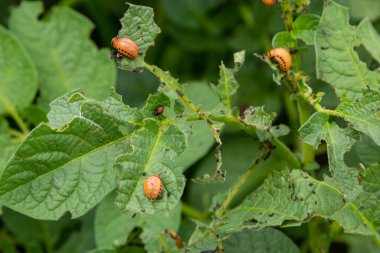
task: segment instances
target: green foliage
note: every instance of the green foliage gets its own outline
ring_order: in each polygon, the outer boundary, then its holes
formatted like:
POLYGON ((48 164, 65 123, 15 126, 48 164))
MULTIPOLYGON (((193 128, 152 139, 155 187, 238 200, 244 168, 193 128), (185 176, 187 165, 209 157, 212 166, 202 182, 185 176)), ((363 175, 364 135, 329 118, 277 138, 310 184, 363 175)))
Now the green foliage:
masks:
POLYGON ((380 39, 380 37, 371 23, 368 18, 364 18, 360 23, 357 28, 357 35, 358 39, 360 39, 362 44, 363 44, 366 49, 377 62, 380 62, 380 47, 378 43, 380 39))
POLYGON ((42 22, 38 18, 43 9, 42 3, 38 2, 23 2, 19 7, 12 12, 9 23, 10 30, 20 41, 24 45, 31 57, 38 71, 39 83, 41 90, 41 96, 39 99, 39 104, 46 108, 53 99, 75 89, 81 89, 91 97, 99 99, 105 98, 110 88, 115 81, 115 72, 114 65, 108 60, 108 50, 103 50, 99 51, 89 39, 90 31, 94 28, 92 23, 85 17, 65 7, 56 7, 50 12, 48 17, 44 17, 42 22))
POLYGON ((175 165, 176 158, 182 153, 186 146, 186 135, 178 126, 174 125, 167 126, 154 120, 149 119, 144 122, 144 126, 133 135, 130 140, 132 149, 130 152, 117 158, 117 162, 115 166, 115 170, 120 179, 118 189, 118 195, 116 199, 116 203, 121 209, 133 212, 152 214, 158 211, 172 209, 177 203, 183 191, 185 184, 185 179, 182 173, 182 169, 175 165), (144 195, 143 188, 145 179, 151 175, 155 175, 161 178, 163 185, 162 199, 159 201, 151 201, 144 195))
POLYGON ((25 49, 17 39, 9 32, 0 26, 0 37, 2 42, 0 45, 0 58, 2 59, 0 63, 0 74, 1 78, 0 89, 0 114, 9 113, 16 109, 23 109, 32 101, 37 89, 37 73, 25 49))
POLYGON ((364 192, 353 201, 348 201, 344 193, 336 187, 333 179, 326 176, 324 181, 319 181, 305 173, 298 170, 294 170, 291 172, 284 171, 280 173, 276 173, 272 176, 266 179, 261 187, 247 198, 242 204, 228 212, 224 218, 219 224, 220 231, 229 232, 239 231, 245 228, 261 228, 269 226, 295 226, 315 216, 319 216, 337 221, 348 233, 356 233, 373 236, 379 238, 376 227, 376 220, 378 217, 376 210, 374 199, 365 199, 365 197, 373 197, 373 193, 368 192, 364 192))
POLYGON ((359 44, 356 37, 355 31, 355 27, 349 25, 349 17, 347 8, 330 1, 326 4, 319 24, 315 34, 315 45, 317 64, 317 77, 331 84, 335 89, 336 93, 340 96, 345 96, 353 100, 362 97, 362 90, 369 88, 380 89, 380 73, 369 70, 365 64, 360 60, 358 55, 354 49, 359 44))
POLYGON ((121 69, 133 70, 144 67, 141 61, 143 61, 147 51, 154 43, 155 38, 161 31, 159 27, 155 24, 154 20, 154 16, 153 9, 147 7, 129 4, 128 3, 129 7, 123 18, 120 21, 122 26, 118 33, 118 37, 126 37, 136 42, 138 46, 140 55, 136 60, 131 60, 124 58, 118 65, 121 69))
POLYGON ((95 237, 97 249, 110 249, 117 248, 126 243, 128 237, 134 228, 139 227, 143 230, 141 234, 138 235, 145 244, 145 249, 149 252, 155 252, 163 250, 167 244, 170 244, 171 239, 165 234, 165 230, 175 231, 178 230, 180 222, 180 205, 178 205, 169 212, 164 212, 149 216, 138 215, 134 217, 129 213, 123 212, 112 204, 115 198, 114 194, 109 194, 101 203, 97 209, 95 220, 95 237))
MULTIPOLYGON (((4 169, 0 180, 1 184, 0 191, 2 203, 20 212, 39 219, 58 219, 67 211, 71 212, 73 217, 78 217, 87 212, 115 187, 116 181, 112 169, 116 157, 126 151, 125 142, 130 136, 121 134, 120 128, 131 129, 132 125, 120 117, 124 112, 131 110, 119 100, 113 97, 101 102, 90 100, 84 100, 79 110, 70 116, 67 122, 58 121, 53 118, 51 121, 53 126, 62 125, 58 128, 54 128, 47 123, 39 124, 27 137, 4 169)), ((80 93, 73 93, 69 99, 58 98, 53 104, 52 115, 60 112, 62 108, 68 108, 70 103, 78 103, 77 98, 84 98, 80 93), (70 100, 73 96, 77 99, 70 100)))
POLYGON ((348 99, 343 99, 342 103, 340 103, 336 110, 353 128, 366 134, 378 145, 380 146, 380 92, 376 91, 367 91, 369 92, 364 92, 363 97, 358 101, 353 102, 348 99))
MULTIPOLYGON (((362 246, 369 252, 377 252, 380 244, 380 172, 379 158, 380 140, 380 87, 378 22, 371 22, 380 16, 370 11, 368 1, 363 1, 361 8, 350 10, 358 27, 349 25, 349 9, 331 0, 323 4, 306 0, 278 1, 277 8, 265 6, 260 1, 231 3, 223 0, 182 2, 162 1, 151 3, 154 8, 129 4, 123 7, 117 3, 94 0, 90 4, 85 1, 62 1, 45 12, 40 2, 23 2, 10 12, 8 29, 0 27, 0 141, 0 202, 3 208, 0 225, 0 252, 65 252, 111 253, 140 252, 328 252, 336 242, 347 245, 351 252, 357 252, 358 240, 364 237, 362 246), (89 37, 94 26, 88 18, 66 6, 74 5, 94 19, 98 28, 92 37, 108 44, 113 37, 128 37, 138 44, 140 55, 136 58, 108 59, 108 49, 98 49, 89 37), (291 52, 293 64, 289 71, 283 72, 263 52, 270 50, 270 41, 273 47, 283 47, 291 52), (144 182, 151 174, 161 178, 162 192, 157 200, 144 195, 144 182), (121 10, 126 8, 118 33, 106 13, 110 5, 122 16, 121 10), (118 87, 114 91, 116 65, 119 69, 118 87), (268 64, 269 68, 253 57, 252 53, 268 64), (214 67, 222 60, 219 70, 219 77, 214 67), (161 26, 165 32, 156 41, 161 26), (230 63, 231 50, 237 51, 230 63), (316 78, 327 83, 318 86, 316 78), (369 13, 367 18, 360 14, 363 10, 369 13)), ((344 5, 353 6, 356 2, 350 0, 344 5)))
POLYGON ((269 228, 259 230, 255 231, 253 230, 236 233, 230 237, 223 243, 225 251, 227 252, 246 253, 244 252, 261 253, 274 253, 279 252, 296 253, 300 251, 294 243, 283 233, 275 229, 269 228))

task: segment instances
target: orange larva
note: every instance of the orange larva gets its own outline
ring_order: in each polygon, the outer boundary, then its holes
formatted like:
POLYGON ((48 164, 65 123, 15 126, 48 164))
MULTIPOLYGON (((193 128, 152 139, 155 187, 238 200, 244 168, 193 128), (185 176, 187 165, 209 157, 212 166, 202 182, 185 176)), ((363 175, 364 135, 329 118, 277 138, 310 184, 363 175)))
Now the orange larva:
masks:
POLYGON ((138 57, 139 53, 138 47, 136 43, 133 41, 127 38, 122 38, 114 37, 111 42, 112 46, 121 54, 131 59, 134 59, 138 57))
POLYGON ((144 182, 143 189, 144 193, 148 199, 152 201, 157 199, 160 198, 163 189, 163 185, 161 180, 159 176, 157 176, 151 175, 153 176, 149 176, 144 182))
POLYGON ((280 70, 284 72, 288 71, 291 67, 292 63, 292 58, 290 52, 283 48, 275 48, 271 50, 267 53, 267 55, 271 61, 277 64, 280 70))
POLYGON ((184 247, 182 239, 175 231, 167 231, 167 234, 174 240, 175 240, 177 248, 180 249, 182 249, 184 247))
POLYGON ((265 5, 270 6, 275 4, 278 2, 275 0, 262 0, 262 1, 265 5))

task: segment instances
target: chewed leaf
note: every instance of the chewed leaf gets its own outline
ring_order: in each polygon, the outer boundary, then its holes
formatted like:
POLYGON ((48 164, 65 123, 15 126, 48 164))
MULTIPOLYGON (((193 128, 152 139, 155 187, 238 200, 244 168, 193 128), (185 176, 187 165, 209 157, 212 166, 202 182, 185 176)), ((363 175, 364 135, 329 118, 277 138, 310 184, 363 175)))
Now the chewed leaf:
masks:
POLYGON ((275 172, 272 177, 267 178, 262 186, 252 194, 239 206, 227 213, 223 220, 219 221, 219 227, 220 231, 229 232, 239 231, 245 228, 260 228, 270 226, 276 226, 293 224, 296 225, 300 222, 305 222, 314 216, 319 216, 337 221, 343 227, 347 233, 355 233, 373 236, 376 240, 380 241, 380 236, 376 228, 376 222, 379 218, 379 214, 373 212, 378 201, 374 201, 373 195, 368 192, 364 192, 352 201, 348 201, 342 191, 335 187, 333 178, 325 177, 325 181, 319 181, 305 173, 299 170, 293 170, 290 174, 286 171, 280 172, 275 172), (364 196, 372 197, 365 200, 364 196), (365 206, 365 208, 360 208, 360 206, 365 206))
POLYGON ((118 37, 126 37, 132 40, 137 44, 139 51, 140 55, 136 59, 132 60, 124 57, 118 65, 122 69, 131 70, 135 70, 144 66, 141 63, 144 59, 147 51, 154 43, 155 38, 161 31, 159 27, 155 24, 154 17, 154 13, 152 8, 138 5, 129 4, 128 3, 129 7, 124 16, 120 21, 122 26, 118 34, 118 37))
POLYGON ((323 138, 325 129, 324 128, 329 119, 329 115, 321 112, 316 112, 303 124, 299 130, 300 134, 300 136, 303 140, 306 143, 313 146, 316 150, 318 147, 320 143, 323 138))
POLYGON ((380 63, 380 35, 378 34, 368 18, 364 18, 360 23, 357 28, 357 36, 361 41, 366 49, 372 56, 376 61, 380 63))
POLYGON ((356 134, 349 128, 342 129, 334 123, 328 123, 329 115, 321 112, 315 112, 310 118, 299 130, 301 138, 307 143, 317 148, 321 140, 325 140, 327 144, 327 148, 329 161, 329 169, 335 180, 337 185, 347 197, 350 200, 354 199, 361 193, 362 189, 359 183, 359 173, 357 169, 350 167, 345 163, 344 158, 345 153, 347 153, 355 142, 356 134))
MULTIPOLYGON (((66 212, 70 212, 73 218, 81 216, 96 205, 101 199, 116 187, 116 178, 112 172, 112 168, 117 156, 127 151, 126 142, 130 136, 124 134, 133 130, 134 126, 119 116, 134 112, 127 108, 123 111, 118 109, 124 108, 122 102, 115 102, 114 97, 102 102, 86 100, 77 111, 78 115, 74 116, 61 128, 53 128, 48 124, 40 124, 28 135, 4 169, 0 182, 0 199, 2 204, 26 215, 39 219, 57 220, 66 212)), ((71 103, 70 99, 60 99, 62 108, 69 108, 62 103, 71 103)), ((84 99, 77 93, 70 96, 84 99)), ((58 126, 60 122, 53 120, 54 124, 58 126)))
POLYGON ((376 91, 367 91, 363 93, 363 97, 358 101, 354 102, 348 99, 343 99, 340 105, 336 109, 346 121, 350 123, 353 127, 353 128, 366 134, 380 147, 380 92, 376 91))
POLYGON ((369 70, 364 62, 361 61, 354 48, 359 45, 355 32, 355 28, 349 24, 349 18, 348 9, 332 1, 327 1, 317 29, 315 33, 315 45, 317 64, 317 77, 331 84, 336 91, 338 96, 346 96, 350 99, 359 99, 362 95, 362 90, 369 88, 380 89, 380 73, 378 72, 369 70))
POLYGON ((257 132, 257 134, 260 140, 268 139, 270 137, 270 133, 273 121, 277 114, 273 113, 268 113, 264 111, 264 106, 260 106, 262 107, 250 107, 245 110, 242 119, 244 123, 250 126, 255 128, 257 132))
POLYGON ((158 211, 169 210, 175 206, 181 197, 185 184, 185 179, 182 173, 182 169, 176 165, 176 159, 184 150, 187 144, 185 133, 177 125, 163 126, 157 120, 149 119, 144 122, 145 124, 143 128, 135 133, 131 140, 133 151, 118 157, 115 170, 120 179, 118 187, 118 195, 116 199, 116 203, 121 209, 133 212, 140 213, 154 214, 158 211), (153 201, 149 200, 144 194, 143 187, 145 179, 151 175, 159 176, 163 184, 163 190, 160 199, 153 201))
POLYGON ((239 85, 234 75, 240 68, 244 62, 245 58, 245 50, 234 54, 235 68, 227 68, 222 62, 220 66, 220 76, 217 87, 212 86, 218 94, 222 103, 225 105, 228 114, 232 114, 232 101, 233 97, 237 91, 239 85))
POLYGON ((307 45, 313 45, 314 43, 314 37, 315 31, 318 26, 318 25, 320 18, 318 15, 308 14, 303 14, 305 15, 300 15, 295 21, 293 25, 293 30, 291 31, 291 35, 295 38, 303 40, 307 45))
POLYGON ((170 108, 171 104, 171 102, 169 98, 165 93, 162 92, 149 96, 147 101, 146 104, 142 110, 142 114, 143 114, 145 118, 164 118, 164 116, 157 115, 157 107, 162 107, 164 111, 166 107, 167 108, 170 108))

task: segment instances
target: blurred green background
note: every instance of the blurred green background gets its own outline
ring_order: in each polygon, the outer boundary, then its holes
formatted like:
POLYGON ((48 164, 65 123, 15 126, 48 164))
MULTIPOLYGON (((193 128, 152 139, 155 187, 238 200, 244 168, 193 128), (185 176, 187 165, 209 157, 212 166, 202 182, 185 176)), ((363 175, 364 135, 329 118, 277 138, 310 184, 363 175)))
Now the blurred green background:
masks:
MULTIPOLYGON (((193 83, 197 81, 198 85, 207 85, 207 82, 217 83, 219 74, 218 67, 222 61, 228 66, 232 66, 232 56, 235 51, 246 50, 246 61, 237 78, 240 84, 239 92, 234 102, 241 110, 250 105, 265 105, 267 112, 276 112, 278 116, 276 124, 281 123, 292 126, 297 126, 297 120, 292 113, 291 103, 284 89, 273 82, 271 69, 252 54, 263 53, 270 49, 272 37, 278 32, 284 30, 280 8, 264 6, 260 0, 136 0, 129 3, 149 6, 154 9, 156 22, 162 31, 157 40, 155 46, 148 51, 146 61, 170 72, 183 83, 193 83)), ((46 249, 46 243, 51 242, 53 248, 59 248, 58 252, 83 252, 93 244, 92 231, 93 212, 76 221, 70 221, 65 218, 55 223, 35 221, 5 209, 0 232, 0 246, 17 240, 21 252, 40 252, 41 247, 46 249), (18 236, 24 230, 38 231, 18 236), (46 232, 55 238, 45 239, 46 232), (9 229, 3 229, 5 224, 9 229)), ((226 184, 216 184, 201 186, 188 184, 183 200, 201 211, 206 211, 214 194, 225 191, 249 166, 256 156, 257 142, 233 130, 226 129, 223 136, 224 146, 224 168, 229 172, 226 184)), ((91 37, 99 47, 110 47, 110 42, 120 28, 119 20, 127 8, 124 0, 64 0, 58 1, 44 0, 45 12, 57 5, 70 6, 87 17, 96 25, 91 37)), ((139 74, 118 70, 117 79, 117 92, 122 94, 125 102, 133 106, 141 106, 150 93, 154 93, 158 86, 158 80, 147 71, 139 74)), ((363 17, 369 17, 378 31, 380 31, 380 0, 341 0, 340 3, 350 7, 353 25, 357 24, 363 17)), ((323 103, 330 108, 338 102, 332 90, 323 82, 315 80, 315 60, 313 48, 301 45, 303 70, 312 77, 311 84, 314 90, 327 92, 323 103)), ((188 178, 210 172, 214 169, 214 151, 210 150, 209 154, 192 166, 186 173, 188 178)), ((20 0, 0 0, 0 23, 6 27, 9 14, 13 8, 19 4, 20 0)), ((266 175, 261 175, 259 170, 255 178, 243 192, 241 198, 259 184, 266 175)), ((322 0, 311 0, 309 13, 322 14, 322 0)), ((361 58, 372 69, 378 67, 362 48, 358 48, 361 58)), ((287 230, 293 239, 301 241, 304 234, 304 227, 294 230, 287 230)), ((280 168, 284 166, 283 161, 277 160, 275 155, 263 166, 274 166, 280 168)), ((354 242, 349 249, 345 246, 338 246, 340 252, 359 252, 354 242)), ((284 139, 290 147, 294 146, 294 135, 297 128, 293 128, 293 132, 284 139)), ((317 158, 322 167, 327 164, 326 157, 317 158)), ((183 225, 182 234, 185 238, 190 229, 183 225)), ((14 252, 10 246, 9 252, 14 252)))

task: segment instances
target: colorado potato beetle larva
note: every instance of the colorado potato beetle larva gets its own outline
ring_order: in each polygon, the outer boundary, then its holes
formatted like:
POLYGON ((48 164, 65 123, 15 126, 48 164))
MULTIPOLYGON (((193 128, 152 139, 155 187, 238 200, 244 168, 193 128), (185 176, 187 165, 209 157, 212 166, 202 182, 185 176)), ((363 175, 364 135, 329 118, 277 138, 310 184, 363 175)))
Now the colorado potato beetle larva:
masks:
POLYGON ((159 199, 163 190, 163 184, 160 177, 158 176, 153 175, 151 176, 150 176, 144 181, 143 188, 144 193, 147 198, 152 201, 155 200, 159 199))
POLYGON ((138 47, 136 43, 130 39, 128 38, 122 38, 114 37, 111 42, 112 46, 121 54, 127 57, 127 58, 134 59, 138 57, 139 53, 138 47))
POLYGON ((280 70, 284 72, 288 71, 291 68, 292 64, 292 58, 290 52, 283 48, 275 48, 271 50, 267 53, 267 55, 271 61, 277 64, 280 70))
POLYGON ((269 6, 273 5, 277 3, 277 0, 262 0, 262 1, 265 5, 269 6))

